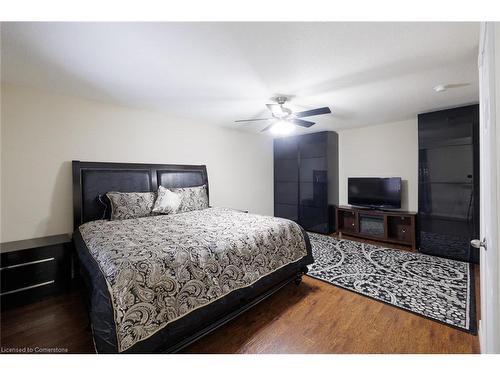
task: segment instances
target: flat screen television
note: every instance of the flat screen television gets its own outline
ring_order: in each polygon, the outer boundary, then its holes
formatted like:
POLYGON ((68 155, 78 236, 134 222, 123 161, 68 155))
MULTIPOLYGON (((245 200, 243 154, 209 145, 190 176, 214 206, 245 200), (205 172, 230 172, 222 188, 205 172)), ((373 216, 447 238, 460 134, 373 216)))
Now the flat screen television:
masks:
POLYGON ((350 205, 374 208, 387 209, 397 209, 401 208, 401 177, 379 178, 370 178, 350 177, 348 180, 348 202, 350 205))

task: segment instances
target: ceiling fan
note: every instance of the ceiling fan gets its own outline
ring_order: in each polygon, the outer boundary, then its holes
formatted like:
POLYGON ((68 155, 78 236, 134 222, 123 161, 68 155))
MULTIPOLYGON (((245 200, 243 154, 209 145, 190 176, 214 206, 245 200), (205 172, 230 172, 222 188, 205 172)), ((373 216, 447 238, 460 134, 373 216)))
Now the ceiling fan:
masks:
POLYGON ((289 98, 285 96, 278 96, 271 99, 277 103, 270 104, 266 104, 267 107, 271 112, 272 117, 268 118, 261 118, 241 120, 236 120, 237 123, 242 122, 278 120, 262 129, 261 132, 269 130, 277 134, 287 134, 294 130, 293 125, 301 126, 307 128, 315 124, 314 122, 303 120, 301 118, 331 113, 330 107, 325 107, 293 113, 290 109, 283 106, 289 98))

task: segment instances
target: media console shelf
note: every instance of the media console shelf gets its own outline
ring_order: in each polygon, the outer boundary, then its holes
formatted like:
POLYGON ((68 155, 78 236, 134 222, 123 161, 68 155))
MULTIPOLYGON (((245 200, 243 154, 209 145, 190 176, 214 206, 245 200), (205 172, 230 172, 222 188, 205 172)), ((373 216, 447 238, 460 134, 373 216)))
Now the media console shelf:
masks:
POLYGON ((415 221, 416 213, 405 211, 385 211, 366 209, 347 206, 337 206, 336 211, 337 232, 341 237, 343 233, 348 236, 363 238, 371 240, 392 243, 409 246, 416 251, 416 236, 415 221))

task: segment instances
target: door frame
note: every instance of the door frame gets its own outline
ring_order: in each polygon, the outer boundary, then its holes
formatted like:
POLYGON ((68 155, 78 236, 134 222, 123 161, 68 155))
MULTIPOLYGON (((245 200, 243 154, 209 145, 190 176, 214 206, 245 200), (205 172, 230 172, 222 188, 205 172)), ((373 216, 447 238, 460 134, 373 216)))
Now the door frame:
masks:
POLYGON ((500 293, 500 264, 498 250, 499 237, 498 224, 498 213, 500 198, 498 180, 498 169, 500 165, 497 150, 500 146, 500 137, 496 130, 496 111, 500 107, 496 97, 496 89, 500 87, 500 72, 495 72, 500 66, 500 48, 495 48, 500 46, 500 29, 492 22, 481 22, 478 64, 480 95, 480 182, 480 240, 486 239, 486 248, 482 247, 480 251, 480 284, 481 306, 481 318, 479 322, 479 340, 482 353, 500 353, 500 305, 499 301, 500 293))

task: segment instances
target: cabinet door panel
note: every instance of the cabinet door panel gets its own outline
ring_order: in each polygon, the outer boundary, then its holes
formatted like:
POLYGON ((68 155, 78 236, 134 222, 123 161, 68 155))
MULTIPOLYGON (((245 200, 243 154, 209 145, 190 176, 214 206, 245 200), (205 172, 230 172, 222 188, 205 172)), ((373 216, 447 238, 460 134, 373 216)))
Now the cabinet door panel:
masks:
POLYGON ((274 211, 274 216, 284 218, 298 222, 298 206, 296 205, 279 204, 275 204, 274 211))
POLYGON ((276 182, 274 189, 274 198, 275 203, 280 204, 292 204, 297 205, 298 201, 298 184, 295 182, 287 183, 289 182, 276 182))
POLYGON ((317 232, 326 233, 328 229, 328 212, 327 207, 317 207, 299 206, 299 223, 305 230, 309 230, 317 232))
POLYGON ((325 137, 321 138, 323 139, 301 142, 300 145, 300 154, 301 158, 307 158, 324 157, 326 154, 326 149, 327 145, 325 137))
POLYGON ((279 159, 274 161, 274 174, 276 182, 298 182, 299 178, 298 173, 298 161, 295 159, 279 159))
POLYGON ((477 214, 477 194, 473 188, 479 176, 478 163, 478 105, 458 108, 419 115, 418 120, 419 150, 419 187, 418 191, 419 199, 418 234, 420 251, 429 254, 467 261, 474 260, 470 256, 470 240, 474 238, 478 221, 477 214))
POLYGON ((425 161, 422 166, 429 182, 460 183, 472 183, 473 171, 473 145, 459 145, 457 146, 452 146, 422 150, 420 151, 426 154, 421 156, 425 161))
POLYGON ((304 158, 300 160, 300 182, 327 182, 327 162, 325 157, 321 157, 319 158, 304 158))
POLYGON ((274 155, 275 159, 293 159, 298 160, 298 140, 294 137, 290 138, 279 138, 274 140, 274 155))
POLYGON ((420 184, 418 188, 422 190, 420 197, 419 208, 420 213, 431 216, 470 221, 472 216, 472 208, 473 192, 471 184, 457 184, 436 183, 432 184, 420 184))
POLYGON ((477 106, 464 107, 418 115, 419 143, 420 149, 473 143, 473 124, 479 121, 478 109, 477 106))
POLYGON ((304 206, 315 207, 325 207, 328 203, 327 187, 327 183, 323 183, 321 182, 317 183, 309 182, 300 183, 300 200, 299 204, 304 206))

